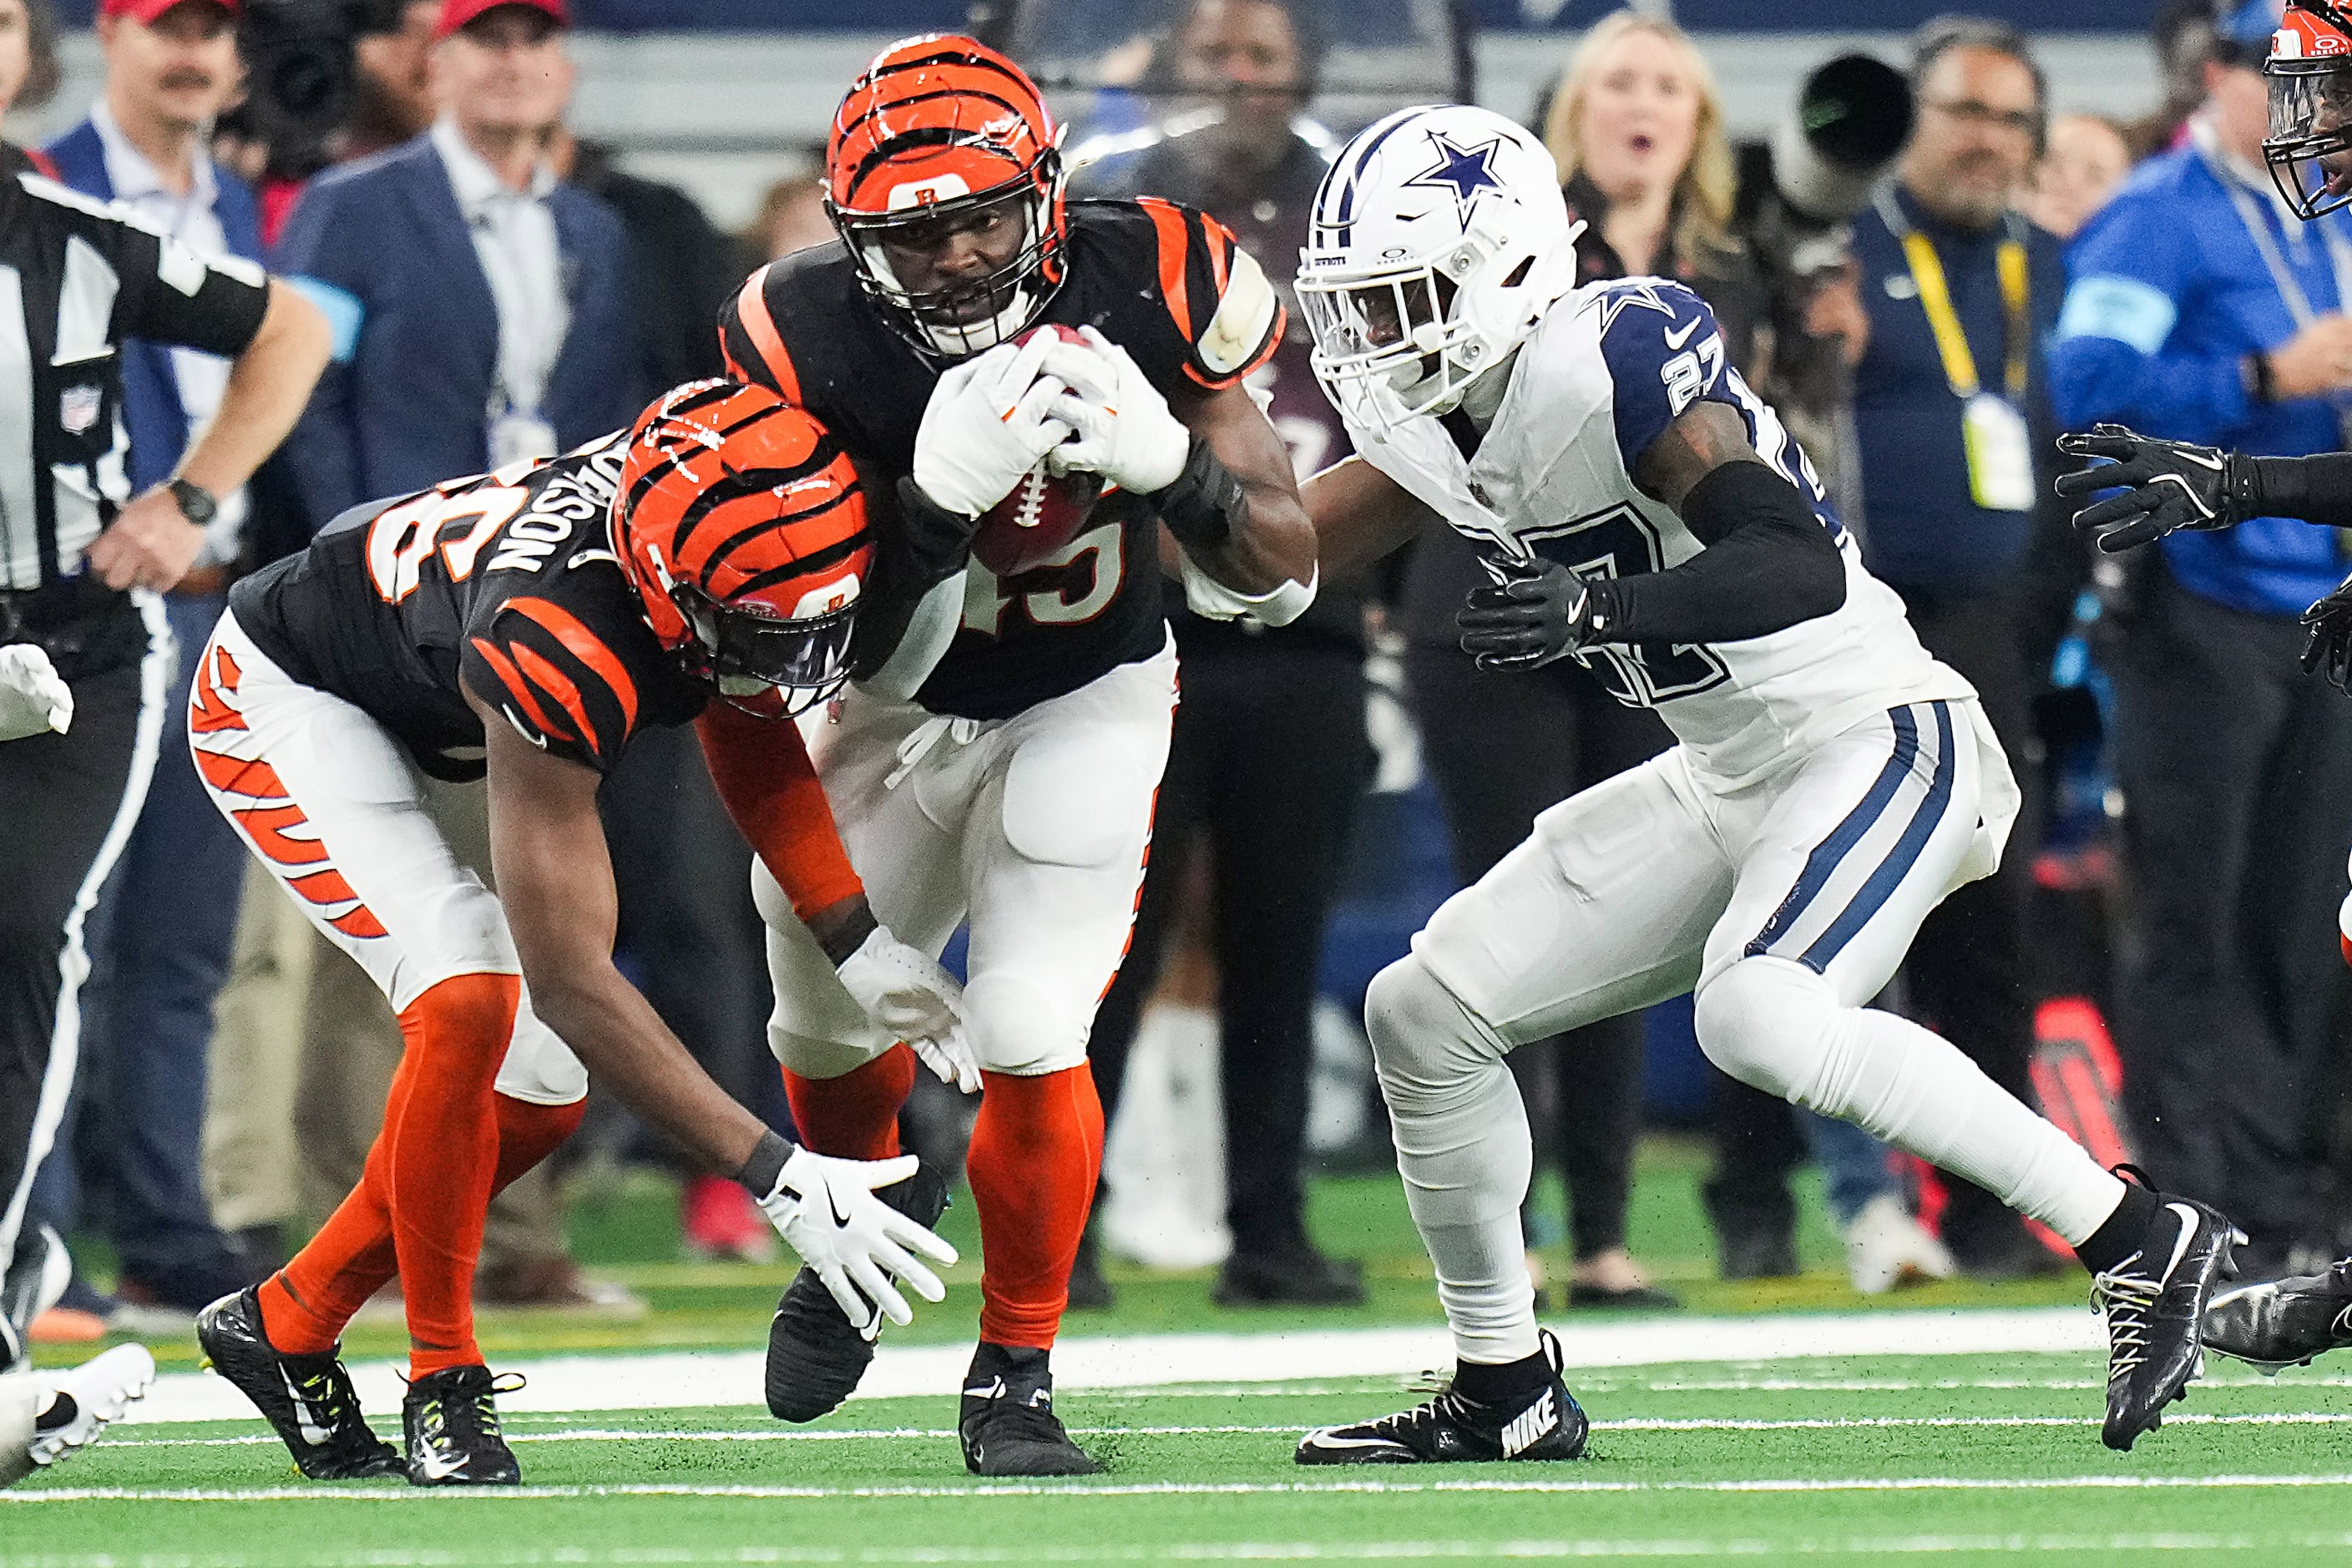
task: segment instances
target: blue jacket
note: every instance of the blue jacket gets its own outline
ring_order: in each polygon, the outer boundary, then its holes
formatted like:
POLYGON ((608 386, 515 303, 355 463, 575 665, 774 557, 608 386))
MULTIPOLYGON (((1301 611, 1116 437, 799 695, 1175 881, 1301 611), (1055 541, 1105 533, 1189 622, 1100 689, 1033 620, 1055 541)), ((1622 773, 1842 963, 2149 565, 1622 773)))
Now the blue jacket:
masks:
MULTIPOLYGON (((1974 595, 2003 586, 2025 557, 2033 534, 2033 512, 1986 510, 1972 500, 1964 443, 1962 402, 1952 391, 1900 241, 1874 204, 1853 219, 1852 245, 1870 332, 1866 351, 1854 374, 1854 422, 1863 480, 1865 560, 1874 574, 1896 585, 1974 595)), ((1996 259, 2008 227, 1975 236, 1945 226, 1898 185, 1893 194, 1903 216, 1934 245, 1983 390, 2004 394, 2007 316, 1996 259)), ((2027 393, 2021 409, 2037 436, 2049 435, 2042 340, 2056 317, 2065 283, 2060 244, 2048 231, 2024 225, 2028 275, 2027 393)), ((2048 463, 2037 462, 2037 479, 2046 485, 2048 463)), ((2036 458, 2046 459, 2047 447, 2037 440, 2036 458)))
MULTIPOLYGON (((183 455, 189 437, 187 416, 181 402, 169 345, 131 339, 121 346, 124 423, 131 442, 128 468, 134 494, 169 479, 183 455)), ((110 202, 117 195, 106 169, 103 142, 94 123, 87 120, 45 149, 57 167, 62 184, 85 194, 110 202)), ((258 262, 262 252, 257 203, 251 189, 226 169, 215 166, 215 212, 232 254, 258 262)))
MULTIPOLYGON (((428 134, 320 176, 306 190, 280 240, 277 266, 325 307, 337 330, 338 353, 285 449, 314 527, 365 500, 406 493, 488 468, 487 409, 495 376, 499 328, 494 300, 450 180, 428 134)), ((617 216, 603 201, 560 184, 550 196, 571 312, 570 328, 541 407, 565 449, 630 422, 652 390, 638 385, 625 237, 617 216)))
MULTIPOLYGON (((2214 169, 2194 147, 2186 147, 2147 161, 2075 238, 2067 255, 2071 283, 2049 355, 2053 395, 2061 421, 2077 430, 2101 419, 2125 423, 2144 433, 2263 454, 2297 456, 2338 449, 2341 438, 2336 410, 2322 398, 2261 405, 2249 398, 2240 365, 2245 355, 2285 343, 2297 331, 2293 316, 2214 169)), ((2334 586, 2347 567, 2335 531, 2284 519, 2255 519, 2226 531, 2176 533, 2161 545, 2174 575, 2191 592, 2242 610, 2269 616, 2294 616, 2334 586)), ((2289 231, 2266 192, 2256 192, 2254 206, 2315 312, 2346 309, 2319 235, 2289 231)), ((2346 226, 2341 213, 2320 222, 2346 226)))

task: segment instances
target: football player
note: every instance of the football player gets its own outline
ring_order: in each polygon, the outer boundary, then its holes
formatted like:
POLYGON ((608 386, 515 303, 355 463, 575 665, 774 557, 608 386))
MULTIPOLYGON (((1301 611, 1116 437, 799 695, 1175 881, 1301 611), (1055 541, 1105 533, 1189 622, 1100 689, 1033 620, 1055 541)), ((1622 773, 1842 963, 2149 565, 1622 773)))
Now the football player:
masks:
MULTIPOLYGON (((1281 625, 1312 602, 1315 549, 1282 441, 1240 384, 1274 352, 1286 321, 1276 290, 1228 231, 1193 210, 1159 200, 1064 203, 1057 129, 1033 84, 1010 60, 966 37, 930 34, 891 45, 856 79, 827 142, 827 204, 843 246, 806 250, 756 273, 721 314, 722 344, 735 374, 809 409, 877 476, 888 617, 944 605, 937 640, 914 631, 894 645, 939 658, 911 702, 854 689, 807 731, 812 759, 878 917, 932 953, 970 918, 966 1014, 983 1088, 967 1163, 984 1257, 980 1334, 958 1422, 967 1467, 986 1475, 1086 1474, 1097 1468, 1052 1414, 1049 1357, 1098 1169, 1103 1123, 1085 1051, 1094 1012, 1126 949, 1176 696, 1175 655, 1159 602, 1163 521, 1195 609, 1281 625), (978 522, 1039 464, 1108 484, 1078 533, 1034 569, 1000 578, 969 557, 978 522)), ((765 871, 754 868, 778 1004, 770 1031, 800 1132, 821 1152, 871 1160, 891 1154, 914 1064, 834 981, 816 934, 765 871)), ((773 1414, 803 1422, 834 1408, 855 1386, 873 1352, 805 1272, 786 1293, 771 1332, 766 1388, 773 1414)))
POLYGON ((2095 1275, 2112 1343, 2105 1441, 2126 1449, 2196 1373, 2198 1314, 2231 1247, 2232 1226, 2213 1210, 2121 1181, 1925 1027, 1864 1005, 1892 976, 1922 917, 1952 889, 1995 868, 2019 795, 1970 686, 1921 649, 1893 592, 1868 575, 1802 452, 1733 369, 1709 307, 1679 283, 1642 277, 1573 288, 1573 235, 1550 156, 1512 121, 1472 107, 1400 110, 1358 134, 1322 182, 1297 287, 1324 381, 1358 451, 1303 488, 1332 573, 1403 543, 1434 515, 1483 544, 1490 576, 1459 612, 1464 645, 1486 668, 1520 669, 1573 657, 1601 674, 1622 701, 1657 709, 1680 742, 1658 758, 1545 811, 1528 840, 1444 906, 1369 990, 1366 1014, 1412 1211, 1433 1258, 1459 1360, 1450 1391, 1400 1415, 1306 1436, 1302 1464, 1574 1458, 1586 1423, 1561 1381, 1558 1345, 1538 1331, 1517 1219, 1531 1168, 1528 1126, 1503 1055, 1516 1046, 1695 990, 1697 1041, 1722 1069, 1966 1176, 2066 1237, 2095 1275))
POLYGON ((596 797, 601 781, 641 728, 695 722, 722 798, 822 953, 829 982, 866 1026, 912 1042, 945 1078, 972 1077, 954 979, 879 925, 842 849, 792 718, 841 687, 872 547, 862 492, 839 444, 814 419, 761 390, 713 380, 674 389, 624 431, 544 463, 524 463, 344 514, 303 552, 241 583, 196 668, 189 724, 194 759, 217 805, 324 934, 365 968, 397 1011, 406 1047, 363 1178, 310 1243, 268 1281, 209 1306, 196 1325, 204 1353, 270 1419, 305 1475, 330 1479, 402 1473, 417 1485, 517 1482, 471 1317, 470 1288, 488 1200, 562 1142, 582 1119, 587 1065, 622 1099, 709 1165, 736 1174, 811 1268, 851 1334, 910 1314, 890 1275, 936 1301, 942 1287, 917 1256, 952 1262, 953 1250, 889 1205, 916 1163, 842 1161, 784 1142, 710 1080, 612 963, 616 898, 596 797), (403 1457, 369 1430, 338 1355, 341 1326, 397 1270, 412 1340, 403 1457), (486 778, 497 898, 457 863, 425 811, 410 764, 443 780, 486 778))

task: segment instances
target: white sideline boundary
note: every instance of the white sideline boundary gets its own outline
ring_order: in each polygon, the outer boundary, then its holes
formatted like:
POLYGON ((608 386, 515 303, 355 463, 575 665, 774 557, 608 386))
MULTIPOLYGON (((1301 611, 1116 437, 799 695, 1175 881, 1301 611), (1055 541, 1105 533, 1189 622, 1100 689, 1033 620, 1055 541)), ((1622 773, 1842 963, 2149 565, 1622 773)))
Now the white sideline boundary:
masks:
MULTIPOLYGON (((2105 1349, 2101 1319, 2085 1308, 2052 1308, 1662 1318, 1612 1322, 1553 1324, 1570 1370, 1666 1363, 1769 1362, 1801 1357, 2063 1352, 2105 1349)), ((1364 1377, 1409 1377, 1452 1363, 1451 1341, 1442 1327, 1316 1330, 1257 1334, 1192 1333, 1065 1338, 1054 1352, 1059 1391, 1112 1390, 1182 1384, 1227 1384, 1364 1377)), ((524 1373, 526 1387, 499 1401, 505 1414, 607 1411, 757 1405, 761 1401, 763 1352, 730 1351, 572 1355, 498 1363, 497 1371, 524 1373)), ((897 1346, 885 1342, 855 1398, 943 1395, 955 1391, 971 1353, 967 1344, 897 1346)), ((250 1419, 253 1408, 233 1387, 208 1373, 164 1373, 124 1421, 140 1424, 250 1419)), ((404 1388, 396 1362, 371 1362, 352 1368, 364 1410, 397 1415, 404 1388)))

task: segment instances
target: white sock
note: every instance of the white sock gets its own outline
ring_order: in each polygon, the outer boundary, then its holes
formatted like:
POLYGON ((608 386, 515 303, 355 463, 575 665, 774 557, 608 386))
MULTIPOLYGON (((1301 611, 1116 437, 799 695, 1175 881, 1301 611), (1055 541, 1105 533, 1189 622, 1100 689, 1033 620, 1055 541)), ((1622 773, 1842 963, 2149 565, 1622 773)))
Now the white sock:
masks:
POLYGON ((1523 1103, 1497 1045, 1486 1037, 1456 1000, 1409 956, 1377 976, 1366 998, 1367 1023, 1391 1116, 1394 1140, 1410 1209, 1436 1269, 1439 1293, 1461 1360, 1499 1365, 1535 1354, 1539 1347, 1519 1215, 1532 1173, 1532 1142, 1523 1103))
POLYGON ((1976 1184, 2076 1246, 2092 1235, 2122 1201, 2123 1184, 2054 1126, 1999 1087, 1951 1043, 1912 1022, 1881 1010, 1840 1005, 1827 980, 1801 964, 1772 956, 1738 960, 1702 987, 1697 1002, 1699 1040, 1712 1060, 1742 1080, 1860 1127, 1893 1145, 1976 1184))

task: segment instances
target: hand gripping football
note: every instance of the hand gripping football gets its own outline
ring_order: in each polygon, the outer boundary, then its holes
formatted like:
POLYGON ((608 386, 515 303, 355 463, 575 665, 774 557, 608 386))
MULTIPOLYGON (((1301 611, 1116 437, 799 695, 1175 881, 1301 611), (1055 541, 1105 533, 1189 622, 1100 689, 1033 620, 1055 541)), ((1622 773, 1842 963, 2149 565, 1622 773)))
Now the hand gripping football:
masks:
MULTIPOLYGON (((1099 475, 1082 471, 1055 478, 1041 459, 998 504, 981 515, 971 545, 973 558, 997 576, 1005 577, 1036 568, 1087 530, 1090 514, 1104 488, 1099 475)), ((1057 332, 1066 341, 1084 346, 1085 341, 1074 329, 1046 324, 1024 332, 1014 342, 1024 342, 1038 332, 1057 332)))

